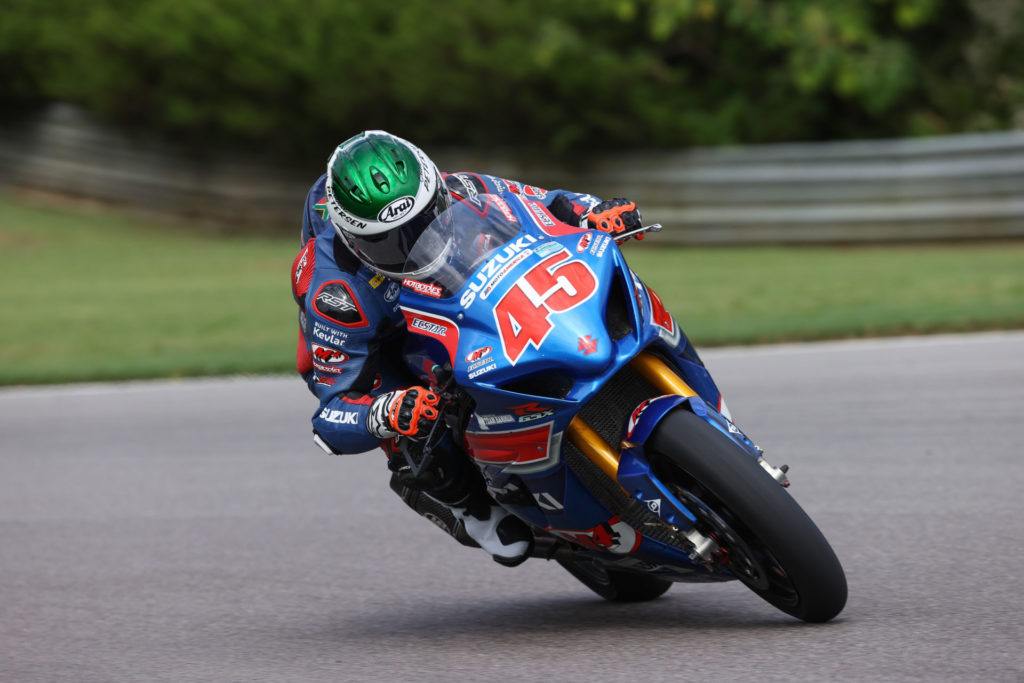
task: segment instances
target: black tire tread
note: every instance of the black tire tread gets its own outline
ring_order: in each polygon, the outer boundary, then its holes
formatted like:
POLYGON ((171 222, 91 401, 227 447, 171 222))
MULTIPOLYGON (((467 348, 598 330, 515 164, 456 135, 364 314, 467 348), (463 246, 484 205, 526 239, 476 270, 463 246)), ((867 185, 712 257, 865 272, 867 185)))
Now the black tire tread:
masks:
POLYGON ((789 493, 736 444, 697 415, 682 407, 665 416, 647 442, 647 453, 660 476, 671 479, 670 465, 682 470, 702 485, 733 514, 753 537, 770 550, 796 587, 799 598, 795 606, 787 604, 769 591, 755 591, 765 600, 793 616, 809 622, 822 622, 833 618, 844 608, 847 597, 847 586, 844 572, 833 550, 818 528, 789 493))

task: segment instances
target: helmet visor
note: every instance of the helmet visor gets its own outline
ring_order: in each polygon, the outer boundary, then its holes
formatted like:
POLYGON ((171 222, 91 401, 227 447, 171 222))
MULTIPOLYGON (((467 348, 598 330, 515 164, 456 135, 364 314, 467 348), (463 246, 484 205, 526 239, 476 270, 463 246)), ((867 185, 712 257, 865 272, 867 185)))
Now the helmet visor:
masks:
POLYGON ((440 185, 439 190, 429 204, 417 215, 405 221, 399 226, 385 232, 372 235, 359 235, 347 230, 338 231, 362 260, 383 273, 394 276, 401 275, 408 255, 421 235, 433 221, 450 207, 451 199, 444 186, 440 185))

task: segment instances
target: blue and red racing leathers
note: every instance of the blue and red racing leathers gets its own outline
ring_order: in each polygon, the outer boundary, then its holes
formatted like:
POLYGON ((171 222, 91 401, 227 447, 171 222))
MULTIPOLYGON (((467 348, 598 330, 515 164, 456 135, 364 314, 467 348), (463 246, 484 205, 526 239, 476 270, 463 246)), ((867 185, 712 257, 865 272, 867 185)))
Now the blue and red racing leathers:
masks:
MULTIPOLYGON (((303 217, 302 247, 292 266, 292 289, 299 308, 299 336, 296 361, 297 369, 321 403, 312 419, 314 439, 325 451, 337 453, 367 452, 381 445, 380 440, 366 429, 367 417, 373 398, 384 392, 419 383, 403 365, 401 349, 406 332, 405 320, 398 303, 401 285, 377 273, 362 264, 338 237, 326 213, 325 174, 316 181, 307 195, 303 217)), ((462 172, 441 174, 454 200, 458 201, 481 194, 521 194, 542 202, 561 220, 572 222, 575 215, 581 221, 600 200, 590 195, 560 190, 549 191, 490 175, 462 172)), ((719 391, 677 325, 670 321, 678 339, 673 339, 686 378, 703 397, 716 399, 723 408, 719 391)))

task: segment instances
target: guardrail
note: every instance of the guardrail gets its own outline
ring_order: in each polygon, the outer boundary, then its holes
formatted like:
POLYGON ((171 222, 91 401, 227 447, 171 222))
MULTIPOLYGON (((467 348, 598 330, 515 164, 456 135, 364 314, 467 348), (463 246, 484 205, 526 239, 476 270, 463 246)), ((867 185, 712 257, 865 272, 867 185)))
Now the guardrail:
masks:
MULTIPOLYGON (((659 242, 706 244, 767 243, 823 243, 1008 238, 1024 236, 1024 130, 916 139, 775 145, 609 155, 582 159, 571 169, 500 154, 481 155, 467 150, 427 149, 443 169, 487 172, 543 186, 587 191, 602 197, 625 196, 637 200, 646 220, 665 224, 659 242)), ((0 131, 0 183, 80 196, 157 211, 235 223, 298 226, 304 195, 323 165, 315 159, 305 171, 277 168, 257 159, 189 158, 169 144, 131 138, 92 122, 71 107, 57 106, 31 125, 0 131)))

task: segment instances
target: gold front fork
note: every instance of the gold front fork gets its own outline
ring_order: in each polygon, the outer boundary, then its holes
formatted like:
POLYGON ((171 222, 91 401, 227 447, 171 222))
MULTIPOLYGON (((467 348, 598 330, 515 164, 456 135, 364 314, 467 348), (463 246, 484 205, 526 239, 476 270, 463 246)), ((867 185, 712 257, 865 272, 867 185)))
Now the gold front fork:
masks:
POLYGON ((686 397, 692 397, 698 395, 672 368, 652 354, 645 352, 641 352, 630 362, 630 366, 640 374, 657 389, 665 394, 674 394, 686 397))
MULTIPOLYGON (((593 428, 577 415, 569 424, 566 432, 569 439, 585 456, 593 462, 610 478, 615 482, 620 458, 619 451, 611 447, 593 428)), ((630 362, 630 366, 659 391, 665 394, 674 394, 686 397, 698 395, 672 368, 652 354, 643 351, 630 362)))

